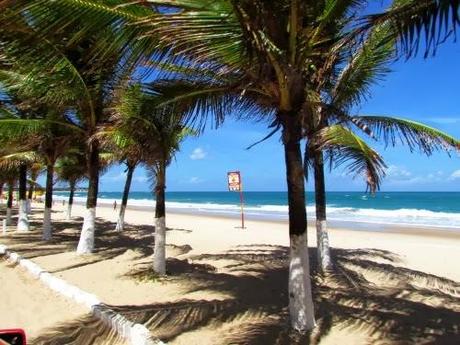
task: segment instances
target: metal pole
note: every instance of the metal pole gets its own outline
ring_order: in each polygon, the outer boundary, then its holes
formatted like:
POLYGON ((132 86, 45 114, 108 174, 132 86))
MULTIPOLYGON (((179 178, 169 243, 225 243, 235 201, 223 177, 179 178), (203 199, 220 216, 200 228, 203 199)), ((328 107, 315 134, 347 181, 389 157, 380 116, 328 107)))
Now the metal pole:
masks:
POLYGON ((241 211, 241 215, 242 229, 244 229, 245 228, 244 223, 244 212, 243 203, 244 205, 243 192, 241 188, 240 191, 240 199, 241 211))

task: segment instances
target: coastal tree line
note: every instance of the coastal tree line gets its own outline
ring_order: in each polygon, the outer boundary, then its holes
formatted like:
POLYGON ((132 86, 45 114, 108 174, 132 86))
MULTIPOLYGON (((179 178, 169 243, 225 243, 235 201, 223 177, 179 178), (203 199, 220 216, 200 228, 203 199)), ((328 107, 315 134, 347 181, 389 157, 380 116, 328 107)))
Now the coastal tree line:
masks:
POLYGON ((319 268, 325 274, 332 269, 327 232, 324 170, 328 163, 333 168, 345 164, 350 173, 364 178, 370 192, 378 191, 386 167, 383 157, 368 144, 375 140, 390 145, 403 144, 428 155, 437 150, 457 150, 460 146, 456 139, 434 128, 410 120, 385 116, 356 115, 353 110, 370 95, 372 85, 389 74, 389 63, 400 57, 410 58, 418 53, 429 55, 435 52, 438 45, 455 33, 459 23, 459 2, 443 0, 431 1, 396 0, 381 13, 365 15, 367 1, 334 0, 328 1, 208 0, 152 0, 132 3, 116 0, 1 1, 0 6, 0 100, 1 184, 8 188, 6 220, 11 225, 13 189, 17 183, 19 190, 18 231, 29 231, 28 204, 40 172, 46 173, 43 241, 52 239, 51 209, 55 176, 68 183, 70 188, 67 217, 71 219, 71 207, 75 188, 84 178, 88 183, 87 203, 77 253, 90 255, 94 250, 95 223, 100 174, 114 162, 126 165, 127 177, 116 230, 122 231, 133 171, 142 164, 151 172, 155 183, 152 191, 156 198, 153 270, 159 274, 166 274, 165 246, 166 238, 165 204, 168 166, 186 137, 199 134, 209 126, 218 127, 230 116, 246 121, 266 121, 269 132, 266 138, 280 132, 284 150, 289 210, 290 261, 289 268, 289 306, 292 328, 301 332, 313 330, 315 323, 308 252, 305 180, 311 176, 315 182, 316 216, 319 268))

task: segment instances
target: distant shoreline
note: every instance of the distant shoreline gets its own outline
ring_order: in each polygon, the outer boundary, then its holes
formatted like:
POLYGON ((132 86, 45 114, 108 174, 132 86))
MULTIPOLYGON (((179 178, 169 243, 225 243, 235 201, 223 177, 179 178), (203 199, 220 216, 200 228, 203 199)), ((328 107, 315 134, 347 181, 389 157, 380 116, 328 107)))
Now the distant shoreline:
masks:
MULTIPOLYGON (((436 227, 423 226, 407 224, 400 225, 396 224, 387 224, 364 222, 357 222, 330 220, 328 222, 331 228, 338 228, 352 231, 367 232, 384 232, 407 235, 418 234, 437 237, 449 237, 460 238, 460 228, 436 227)), ((239 224, 240 215, 199 213, 191 211, 167 210, 167 214, 176 215, 184 215, 199 218, 199 219, 206 218, 234 220, 239 224)), ((246 219, 262 223, 275 224, 288 224, 288 220, 276 219, 270 219, 259 217, 247 216, 246 219)), ((151 211, 154 215, 154 208, 149 206, 130 205, 128 201, 127 211, 151 211)), ((109 209, 113 208, 112 204, 104 203, 98 203, 98 208, 109 209)), ((309 218, 308 223, 310 228, 315 227, 315 221, 309 218)), ((75 200, 74 204, 84 206, 85 202, 75 200)), ((119 204, 117 204, 117 213, 119 209, 119 204)))

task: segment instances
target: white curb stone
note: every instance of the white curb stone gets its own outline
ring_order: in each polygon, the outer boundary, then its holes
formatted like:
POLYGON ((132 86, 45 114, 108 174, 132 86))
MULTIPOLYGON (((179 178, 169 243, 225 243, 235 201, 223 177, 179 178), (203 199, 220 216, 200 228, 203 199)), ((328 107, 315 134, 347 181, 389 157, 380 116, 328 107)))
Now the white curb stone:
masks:
POLYGON ((141 324, 136 324, 130 321, 123 316, 115 312, 103 304, 101 302, 96 295, 84 291, 75 286, 68 283, 62 279, 58 278, 47 272, 35 263, 28 259, 24 259, 18 254, 9 250, 7 246, 0 244, 0 255, 5 255, 9 260, 22 266, 36 278, 49 288, 66 297, 74 301, 87 307, 93 315, 101 320, 107 325, 116 331, 119 335, 128 340, 131 345, 167 345, 163 342, 154 338, 147 328, 141 324))
POLYGON ((22 259, 19 261, 19 265, 26 268, 35 278, 39 278, 41 273, 44 271, 38 265, 31 261, 26 259, 22 259))

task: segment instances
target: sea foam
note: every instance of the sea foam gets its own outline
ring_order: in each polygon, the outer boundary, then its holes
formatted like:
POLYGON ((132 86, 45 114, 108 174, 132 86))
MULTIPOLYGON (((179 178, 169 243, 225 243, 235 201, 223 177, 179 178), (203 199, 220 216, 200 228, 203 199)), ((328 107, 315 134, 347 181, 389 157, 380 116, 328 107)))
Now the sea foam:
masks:
MULTIPOLYGON (((334 203, 327 206, 327 219, 333 221, 377 224, 386 225, 414 226, 448 228, 455 228, 460 229, 460 213, 438 212, 424 209, 404 208, 392 210, 369 208, 337 207, 334 203)), ((229 204, 205 202, 200 203, 172 201, 174 202, 166 202, 166 210, 194 214, 201 214, 229 216, 239 216, 240 212, 240 205, 236 204, 229 204)), ((243 207, 247 218, 274 220, 284 220, 288 219, 288 205, 252 205, 243 207)), ((155 201, 151 199, 129 199, 128 206, 152 208, 155 206, 155 201)), ((98 203, 102 205, 113 205, 114 201, 120 204, 120 199, 106 198, 99 198, 98 203)), ((315 219, 315 208, 313 204, 306 207, 308 219, 315 219)), ((80 196, 75 197, 76 202, 84 203, 87 198, 80 196)), ((61 195, 56 195, 54 200, 63 200, 68 199, 61 195)))

